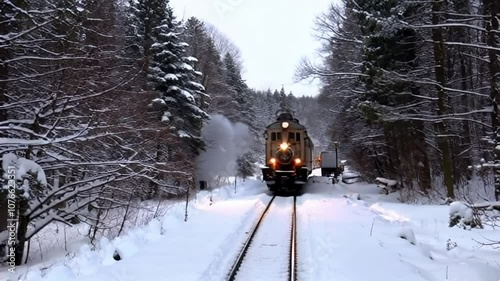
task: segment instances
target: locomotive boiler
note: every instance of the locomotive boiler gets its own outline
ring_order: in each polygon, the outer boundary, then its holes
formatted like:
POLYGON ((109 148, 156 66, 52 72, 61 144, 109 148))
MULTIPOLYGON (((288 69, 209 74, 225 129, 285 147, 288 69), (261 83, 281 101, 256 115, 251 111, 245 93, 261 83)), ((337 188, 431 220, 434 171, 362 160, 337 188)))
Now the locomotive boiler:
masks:
POLYGON ((295 192, 306 183, 308 176, 312 171, 313 167, 314 147, 313 143, 308 134, 306 128, 295 119, 291 113, 286 112, 278 115, 275 122, 267 126, 264 133, 265 143, 265 158, 266 164, 262 169, 263 179, 266 183, 271 192, 289 191, 295 192))

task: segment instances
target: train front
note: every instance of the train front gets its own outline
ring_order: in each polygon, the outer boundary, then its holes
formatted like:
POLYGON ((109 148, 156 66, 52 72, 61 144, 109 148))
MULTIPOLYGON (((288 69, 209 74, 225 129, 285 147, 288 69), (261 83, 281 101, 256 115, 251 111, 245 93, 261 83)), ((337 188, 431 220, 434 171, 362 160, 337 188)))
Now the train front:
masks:
POLYGON ((295 191, 307 181, 307 177, 310 172, 312 164, 312 143, 308 136, 304 126, 299 123, 297 119, 294 119, 292 115, 288 113, 278 115, 277 121, 269 125, 266 129, 264 136, 266 140, 266 165, 262 170, 263 174, 263 178, 271 191, 295 191))

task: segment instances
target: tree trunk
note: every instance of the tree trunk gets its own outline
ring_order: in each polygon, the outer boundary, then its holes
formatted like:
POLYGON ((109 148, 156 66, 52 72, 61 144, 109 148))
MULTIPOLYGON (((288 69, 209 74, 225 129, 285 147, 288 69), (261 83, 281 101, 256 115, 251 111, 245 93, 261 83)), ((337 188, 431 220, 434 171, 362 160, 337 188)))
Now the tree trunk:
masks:
MULTIPOLYGON (((465 58, 462 56, 460 60, 460 65, 461 81, 462 79, 461 86, 461 90, 468 90, 469 88, 467 84, 467 77, 472 76, 472 72, 467 73, 467 66, 465 58)), ((462 120, 463 128, 463 147, 469 148, 472 146, 472 142, 469 121, 467 120, 462 120)), ((461 102, 464 108, 464 112, 469 111, 471 108, 468 101, 469 97, 466 95, 462 95, 461 102)), ((466 163, 467 166, 473 165, 472 164, 470 153, 466 163)))
POLYGON ((133 198, 134 191, 133 189, 130 193, 128 203, 126 208, 125 213, 122 220, 117 236, 120 236, 122 231, 123 231, 124 227, 125 224, 129 213, 131 203, 133 198))
MULTIPOLYGON (((489 60, 490 82, 490 94, 492 102, 493 111, 492 120, 492 125, 494 134, 494 152, 495 158, 494 162, 495 186, 495 197, 498 202, 500 198, 500 149, 496 148, 500 145, 500 115, 499 108, 500 92, 497 85, 497 79, 500 74, 500 64, 498 56, 500 55, 498 51, 489 48, 488 52, 489 60)), ((488 33, 487 36, 487 45, 496 48, 498 47, 497 39, 495 33, 499 31, 499 17, 496 15, 500 13, 500 5, 497 0, 483 0, 483 4, 485 9, 485 13, 489 13, 491 17, 486 27, 488 33)))
POLYGON ((381 177, 398 178, 398 180, 400 175, 399 170, 401 164, 401 159, 398 154, 398 144, 399 140, 397 134, 398 121, 397 122, 389 123, 384 126, 384 138, 386 145, 386 149, 387 161, 385 161, 386 173, 381 177))
POLYGON ((24 252, 27 232, 30 219, 25 214, 28 209, 28 203, 26 200, 22 200, 18 195, 19 205, 18 222, 17 235, 17 239, 18 243, 15 246, 15 261, 16 265, 21 265, 22 263, 24 252))
MULTIPOLYGON (((436 86, 438 99, 437 115, 441 116, 446 114, 448 108, 447 103, 448 97, 444 88, 446 84, 446 73, 445 71, 446 55, 443 36, 441 28, 437 27, 432 29, 432 35, 435 64, 435 75, 438 86, 436 86)), ((444 182, 447 192, 447 196, 450 198, 454 198, 453 174, 453 170, 450 151, 447 126, 445 120, 439 120, 436 125, 436 128, 438 132, 437 141, 438 139, 438 147, 441 153, 444 182)), ((443 12, 443 2, 439 0, 433 0, 432 7, 432 24, 436 25, 441 23, 440 16, 443 12)))
POLYGON ((431 190, 432 186, 430 170, 430 166, 429 159, 427 153, 427 146, 426 139, 424 131, 424 125, 422 121, 415 121, 414 124, 414 132, 412 135, 413 141, 412 143, 413 147, 412 151, 413 159, 413 164, 417 172, 419 186, 421 191, 427 194, 431 190))

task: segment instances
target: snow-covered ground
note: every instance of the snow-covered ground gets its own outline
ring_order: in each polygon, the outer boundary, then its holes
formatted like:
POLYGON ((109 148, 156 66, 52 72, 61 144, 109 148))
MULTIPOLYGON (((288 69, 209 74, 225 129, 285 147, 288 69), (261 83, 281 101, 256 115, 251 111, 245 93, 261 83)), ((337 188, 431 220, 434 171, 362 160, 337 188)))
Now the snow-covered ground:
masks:
MULTIPOLYGON (((379 194, 376 186, 363 183, 338 183, 334 185, 326 178, 312 177, 297 201, 298 221, 298 280, 375 281, 427 280, 482 281, 500 281, 500 251, 488 246, 480 247, 479 242, 489 239, 500 241, 500 232, 491 228, 467 230, 448 226, 449 206, 421 205, 410 205, 398 203, 393 193, 389 196, 379 194)), ((188 221, 184 223, 184 204, 173 205, 160 220, 155 220, 144 226, 135 228, 113 240, 102 239, 94 251, 75 236, 68 244, 68 253, 44 253, 45 259, 16 269, 16 275, 0 270, 0 280, 16 280, 20 273, 23 281, 64 281, 68 280, 105 281, 155 281, 159 280, 180 281, 198 280, 209 281, 224 280, 250 229, 270 198, 265 185, 258 180, 248 180, 237 186, 236 193, 233 187, 222 188, 214 192, 214 204, 210 203, 208 192, 200 194, 195 202, 190 203, 188 221), (116 250, 123 260, 116 261, 112 258, 116 250)), ((259 267, 254 267, 255 280, 266 280, 259 272, 259 267)))
POLYGON ((333 186, 320 177, 316 183, 308 186, 307 193, 298 199, 298 228, 299 280, 350 280, 381 280, 386 281, 415 280, 494 281, 500 280, 500 252, 490 247, 480 247, 479 242, 488 242, 485 238, 500 241, 500 233, 496 230, 464 230, 457 227, 449 228, 449 206, 431 206, 399 204, 394 198, 379 194, 377 186, 358 183, 352 185, 340 183, 333 186), (358 194, 361 200, 357 200, 358 194))

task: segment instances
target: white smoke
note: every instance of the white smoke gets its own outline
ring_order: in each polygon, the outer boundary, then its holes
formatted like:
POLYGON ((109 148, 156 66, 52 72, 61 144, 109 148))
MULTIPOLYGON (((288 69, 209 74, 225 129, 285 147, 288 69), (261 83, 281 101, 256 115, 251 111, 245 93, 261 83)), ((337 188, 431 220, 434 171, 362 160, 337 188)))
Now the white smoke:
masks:
POLYGON ((250 147, 251 135, 249 129, 245 124, 239 123, 234 124, 222 115, 212 115, 210 120, 205 125, 202 130, 202 135, 206 142, 207 146, 206 151, 202 152, 197 161, 197 181, 203 180, 208 182, 210 187, 217 178, 225 178, 234 176, 236 172, 236 161, 239 156, 249 151, 250 147))

